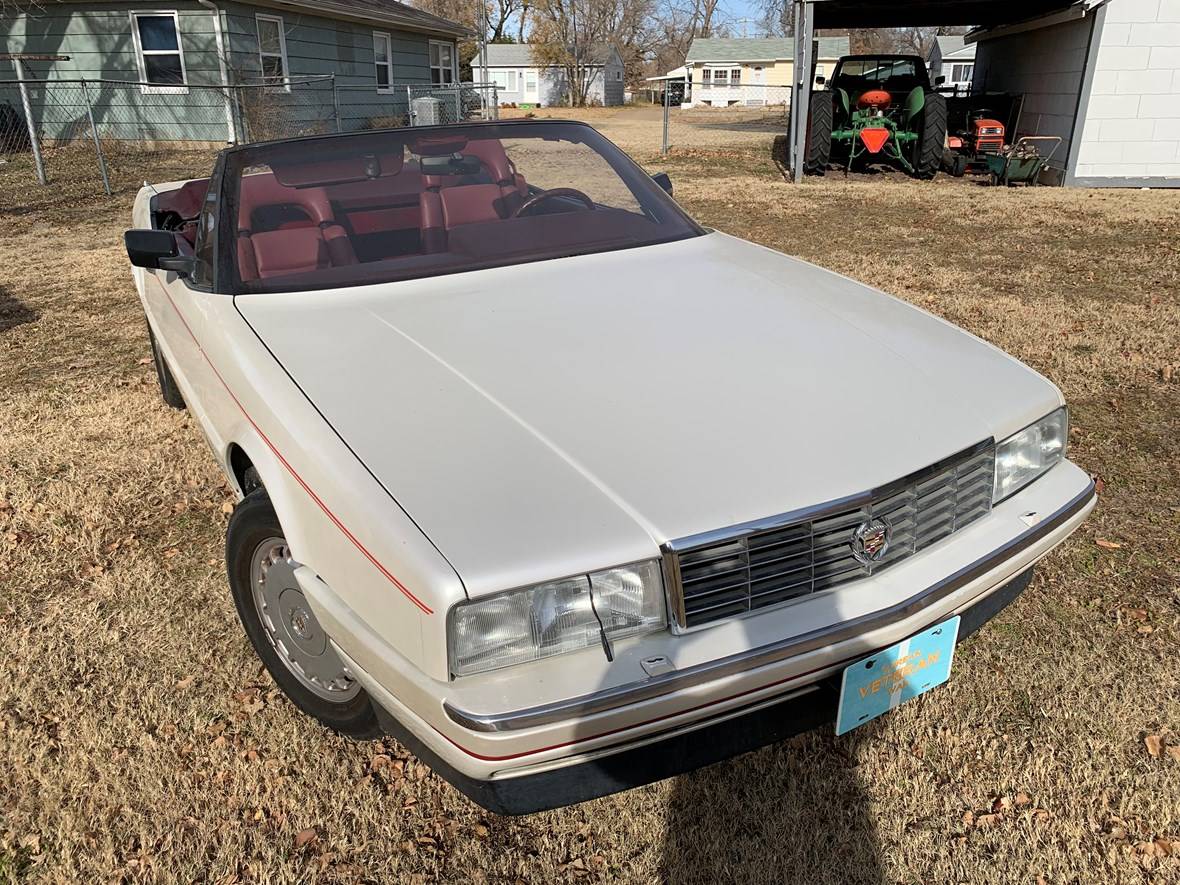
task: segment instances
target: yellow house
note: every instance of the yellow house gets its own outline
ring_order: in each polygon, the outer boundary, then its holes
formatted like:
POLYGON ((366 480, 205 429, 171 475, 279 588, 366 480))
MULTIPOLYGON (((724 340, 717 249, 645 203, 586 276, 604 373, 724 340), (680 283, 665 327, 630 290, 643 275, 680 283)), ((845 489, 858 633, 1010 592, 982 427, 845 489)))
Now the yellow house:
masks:
MULTIPOLYGON (((793 71, 793 38, 735 39, 723 38, 695 38, 687 52, 686 63, 691 81, 691 106, 724 107, 738 105, 754 106, 789 103, 793 71)), ((815 76, 829 76, 839 58, 849 54, 849 37, 820 37, 815 76)))

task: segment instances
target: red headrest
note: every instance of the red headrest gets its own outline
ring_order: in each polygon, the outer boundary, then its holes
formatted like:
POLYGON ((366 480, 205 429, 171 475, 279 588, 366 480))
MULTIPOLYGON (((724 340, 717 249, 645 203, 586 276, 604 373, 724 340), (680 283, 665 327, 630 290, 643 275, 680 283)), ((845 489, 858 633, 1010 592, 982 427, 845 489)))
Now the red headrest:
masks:
POLYGON ((463 150, 464 154, 477 156, 492 176, 494 182, 501 183, 512 181, 514 173, 501 141, 497 139, 480 139, 469 142, 463 150))
POLYGON ((268 172, 242 176, 239 198, 238 225, 240 230, 250 230, 254 211, 260 207, 286 204, 300 206, 316 224, 332 221, 330 202, 323 187, 294 188, 285 186, 278 181, 273 174, 268 172))

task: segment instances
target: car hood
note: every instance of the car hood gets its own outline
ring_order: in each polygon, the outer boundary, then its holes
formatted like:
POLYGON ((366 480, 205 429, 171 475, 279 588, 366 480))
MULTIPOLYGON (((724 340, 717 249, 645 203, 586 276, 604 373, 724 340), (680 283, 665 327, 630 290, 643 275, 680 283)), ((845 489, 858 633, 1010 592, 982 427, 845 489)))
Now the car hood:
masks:
POLYGON ((668 540, 820 503, 881 485, 988 438, 1001 439, 1061 404, 1060 393, 1049 382, 996 348, 922 311, 832 272, 717 232, 674 243, 382 285, 325 291, 238 296, 238 309, 338 434, 455 567, 471 596, 650 557, 668 540))

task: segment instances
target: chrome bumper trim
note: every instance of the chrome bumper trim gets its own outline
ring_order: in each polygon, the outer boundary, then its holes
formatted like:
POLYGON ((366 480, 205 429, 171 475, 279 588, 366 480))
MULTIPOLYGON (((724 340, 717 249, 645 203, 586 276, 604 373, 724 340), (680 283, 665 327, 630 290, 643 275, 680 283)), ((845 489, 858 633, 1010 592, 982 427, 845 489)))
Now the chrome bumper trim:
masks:
POLYGON ((772 664, 819 649, 904 620, 942 599, 1031 546, 1086 507, 1095 496, 1095 486, 1091 481, 1086 489, 1052 515, 992 552, 895 605, 857 618, 678 671, 557 702, 503 713, 479 714, 463 711, 444 701, 443 706, 447 716, 456 724, 476 732, 502 732, 523 730, 575 718, 587 717, 772 664))

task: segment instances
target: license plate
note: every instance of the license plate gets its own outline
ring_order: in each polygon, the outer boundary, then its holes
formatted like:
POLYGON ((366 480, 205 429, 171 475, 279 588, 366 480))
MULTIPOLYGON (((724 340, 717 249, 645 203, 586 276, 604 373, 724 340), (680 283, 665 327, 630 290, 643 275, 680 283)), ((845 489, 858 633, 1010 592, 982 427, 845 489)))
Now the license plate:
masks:
POLYGON ((950 675, 960 618, 956 616, 845 668, 841 688, 835 734, 841 735, 895 708, 901 704, 947 681, 950 675))

